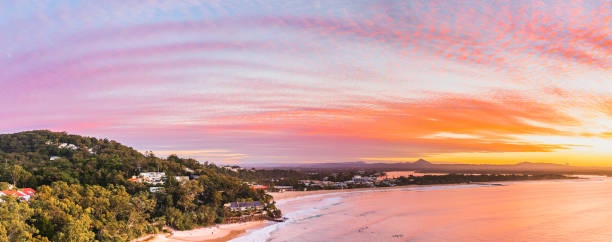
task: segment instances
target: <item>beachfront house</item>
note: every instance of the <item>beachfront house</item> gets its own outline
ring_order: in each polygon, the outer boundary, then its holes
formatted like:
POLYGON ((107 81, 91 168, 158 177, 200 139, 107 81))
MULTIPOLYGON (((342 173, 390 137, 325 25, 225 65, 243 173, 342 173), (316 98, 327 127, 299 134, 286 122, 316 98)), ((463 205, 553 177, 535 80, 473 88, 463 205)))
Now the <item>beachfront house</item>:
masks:
POLYGON ((229 209, 229 210, 234 212, 241 211, 239 212, 246 211, 262 211, 264 208, 262 203, 258 201, 253 201, 255 202, 233 202, 224 204, 224 207, 229 209))
POLYGON ((294 190, 293 186, 276 186, 276 184, 273 188, 279 192, 292 191, 294 190))
POLYGON ((263 190, 267 189, 267 186, 263 185, 254 184, 253 186, 252 184, 252 189, 255 190, 263 190))

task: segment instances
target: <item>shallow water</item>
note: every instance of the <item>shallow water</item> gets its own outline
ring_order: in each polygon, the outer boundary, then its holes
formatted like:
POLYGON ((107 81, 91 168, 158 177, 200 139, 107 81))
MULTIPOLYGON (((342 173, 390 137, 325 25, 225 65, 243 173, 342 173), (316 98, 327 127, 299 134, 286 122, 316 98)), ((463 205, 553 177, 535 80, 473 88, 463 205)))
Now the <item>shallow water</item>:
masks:
POLYGON ((587 180, 567 180, 505 183, 505 186, 459 185, 392 189, 387 191, 365 191, 316 195, 280 201, 278 205, 289 219, 282 223, 275 223, 239 238, 234 241, 437 241, 612 241, 612 180, 605 178, 591 178, 587 180))

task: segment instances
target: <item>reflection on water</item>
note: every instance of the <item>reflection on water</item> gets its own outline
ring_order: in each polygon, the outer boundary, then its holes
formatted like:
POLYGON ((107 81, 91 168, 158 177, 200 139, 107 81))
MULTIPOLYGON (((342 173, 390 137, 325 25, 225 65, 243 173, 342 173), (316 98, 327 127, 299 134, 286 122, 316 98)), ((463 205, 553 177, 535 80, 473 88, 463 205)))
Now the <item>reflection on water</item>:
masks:
POLYGON ((566 180, 510 183, 506 186, 483 186, 475 185, 423 187, 416 189, 399 188, 386 191, 355 192, 320 195, 285 201, 278 205, 289 219, 287 222, 274 224, 240 239, 244 241, 260 241, 268 239, 272 241, 482 241, 612 241, 612 189, 612 181, 606 178, 599 177, 587 180, 566 180))

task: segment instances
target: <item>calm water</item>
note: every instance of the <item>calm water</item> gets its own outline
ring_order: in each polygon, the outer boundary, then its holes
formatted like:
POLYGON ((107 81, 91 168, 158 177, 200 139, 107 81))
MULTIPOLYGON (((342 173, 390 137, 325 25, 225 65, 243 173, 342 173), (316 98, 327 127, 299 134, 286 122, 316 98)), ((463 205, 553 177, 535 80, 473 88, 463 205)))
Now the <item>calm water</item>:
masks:
POLYGON ((468 185, 421 187, 408 189, 404 188, 387 191, 376 191, 341 193, 318 195, 282 201, 278 205, 289 219, 287 222, 274 224, 252 232, 235 241, 437 241, 612 241, 612 180, 604 178, 592 178, 587 180, 522 182, 506 183, 506 186, 490 186, 468 185))

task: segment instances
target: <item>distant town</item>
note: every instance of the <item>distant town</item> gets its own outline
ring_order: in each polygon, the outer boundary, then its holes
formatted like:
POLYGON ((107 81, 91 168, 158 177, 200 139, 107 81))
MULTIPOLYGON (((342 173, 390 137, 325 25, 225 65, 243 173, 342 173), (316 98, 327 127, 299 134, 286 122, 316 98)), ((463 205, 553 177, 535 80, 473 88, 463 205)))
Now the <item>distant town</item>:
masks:
POLYGON ((408 169, 400 170, 391 170, 370 165, 360 167, 348 165, 343 167, 333 165, 324 167, 311 167, 253 168, 245 168, 238 166, 222 166, 226 170, 237 173, 239 177, 245 181, 254 189, 260 189, 272 192, 327 190, 378 187, 388 187, 408 185, 452 184, 526 180, 559 179, 576 179, 577 177, 555 171, 539 170, 533 171, 516 169, 512 170, 477 170, 471 171, 439 170, 427 171, 435 165, 423 160, 405 164, 408 169))

